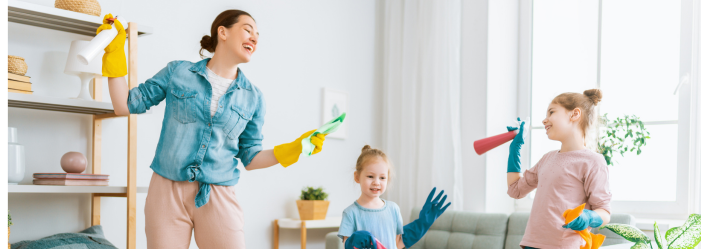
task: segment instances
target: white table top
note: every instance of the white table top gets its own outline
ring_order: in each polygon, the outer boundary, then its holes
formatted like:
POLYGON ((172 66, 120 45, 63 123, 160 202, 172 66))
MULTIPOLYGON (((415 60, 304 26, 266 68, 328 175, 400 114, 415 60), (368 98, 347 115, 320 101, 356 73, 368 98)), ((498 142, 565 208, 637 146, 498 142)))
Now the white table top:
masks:
POLYGON ((602 249, 629 249, 636 243, 629 242, 631 243, 626 243, 614 245, 605 246, 599 247, 602 249))
MULTIPOLYGON (((305 220, 305 224, 307 229, 318 228, 339 228, 343 217, 328 217, 324 220, 305 220)), ((302 220, 286 218, 278 219, 278 226, 281 228, 291 228, 289 229, 301 228, 302 220)))

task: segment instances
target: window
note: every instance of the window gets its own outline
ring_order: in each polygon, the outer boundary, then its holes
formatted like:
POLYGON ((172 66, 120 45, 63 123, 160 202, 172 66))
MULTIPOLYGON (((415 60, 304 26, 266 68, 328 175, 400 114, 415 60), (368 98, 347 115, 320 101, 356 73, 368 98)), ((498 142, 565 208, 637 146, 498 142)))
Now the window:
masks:
MULTIPOLYGON (((599 106, 599 114, 608 113, 609 118, 635 114, 643 120, 651 136, 641 155, 630 154, 614 156, 616 166, 609 166, 611 187, 613 194, 613 209, 619 212, 638 214, 655 214, 686 215, 688 202, 689 140, 689 102, 690 96, 688 83, 674 94, 681 78, 690 73, 691 55, 691 0, 646 1, 632 0, 613 0, 601 1, 579 0, 569 1, 547 0, 534 0, 522 7, 521 14, 530 13, 521 17, 521 21, 529 23, 525 35, 522 29, 520 49, 530 50, 530 60, 521 60, 521 72, 528 71, 520 76, 520 89, 530 89, 530 93, 520 105, 531 107, 527 110, 518 110, 521 115, 530 114, 532 128, 527 143, 524 164, 532 166, 548 151, 559 149, 561 143, 548 140, 541 121, 545 118, 546 107, 556 95, 565 92, 582 92, 587 89, 601 88, 604 96, 599 106)), ((527 204, 517 203, 521 210, 527 204)))

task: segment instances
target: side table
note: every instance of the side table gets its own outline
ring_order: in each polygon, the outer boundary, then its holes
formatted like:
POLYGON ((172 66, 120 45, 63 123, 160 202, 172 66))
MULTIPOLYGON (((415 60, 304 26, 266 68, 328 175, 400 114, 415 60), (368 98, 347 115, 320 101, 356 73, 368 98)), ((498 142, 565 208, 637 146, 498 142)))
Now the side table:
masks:
POLYGON ((306 235, 307 229, 326 228, 339 228, 343 217, 328 217, 324 220, 304 220, 292 219, 288 218, 278 219, 274 221, 273 229, 274 243, 274 249, 279 249, 279 228, 294 229, 300 229, 301 243, 301 249, 306 249, 306 235))

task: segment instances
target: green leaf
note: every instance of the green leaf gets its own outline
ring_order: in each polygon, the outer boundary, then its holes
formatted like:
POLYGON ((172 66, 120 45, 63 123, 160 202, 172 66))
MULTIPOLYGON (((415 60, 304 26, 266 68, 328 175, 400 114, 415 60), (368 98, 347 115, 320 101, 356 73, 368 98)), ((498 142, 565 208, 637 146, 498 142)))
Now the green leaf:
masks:
POLYGON ((325 200, 328 196, 328 194, 324 192, 323 188, 321 187, 315 189, 315 188, 311 187, 307 187, 302 189, 300 199, 303 200, 325 200))
MULTIPOLYGON (((624 224, 620 224, 612 223, 601 227, 598 229, 602 229, 604 228, 609 230, 629 241, 638 243, 648 243, 652 241, 640 230, 636 227, 630 225, 624 224)), ((642 248, 647 248, 645 247, 639 247, 642 248)))
POLYGON ((641 241, 642 242, 637 242, 633 247, 632 245, 631 249, 654 249, 650 247, 649 244, 641 241))
POLYGON ((654 226, 654 235, 655 241, 659 249, 666 249, 667 247, 666 241, 662 238, 662 234, 659 231, 658 225, 657 225, 655 221, 654 226))
POLYGON ((665 238, 668 242, 669 240, 670 239, 672 235, 670 234, 677 233, 677 232, 675 231, 680 229, 680 227, 674 227, 670 229, 666 232, 665 237, 665 238))
POLYGON ((691 214, 684 224, 671 232, 667 231, 666 238, 669 243, 669 249, 678 249, 693 248, 701 242, 701 215, 697 214, 691 214))

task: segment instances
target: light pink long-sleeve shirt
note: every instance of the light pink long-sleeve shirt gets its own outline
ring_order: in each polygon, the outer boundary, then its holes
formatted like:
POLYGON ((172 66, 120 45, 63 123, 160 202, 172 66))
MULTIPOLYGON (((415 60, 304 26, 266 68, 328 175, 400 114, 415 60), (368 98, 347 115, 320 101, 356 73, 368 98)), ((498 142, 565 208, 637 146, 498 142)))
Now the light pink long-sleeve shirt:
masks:
POLYGON ((546 153, 534 167, 525 171, 523 177, 509 186, 508 191, 509 196, 519 199, 524 197, 530 192, 537 189, 526 230, 520 245, 543 249, 558 248, 578 248, 586 243, 579 235, 570 229, 561 228, 565 224, 563 212, 585 203, 587 210, 603 209, 611 213, 610 203, 612 195, 609 189, 608 168, 603 156, 590 150, 580 150, 561 153, 557 150, 546 153))

